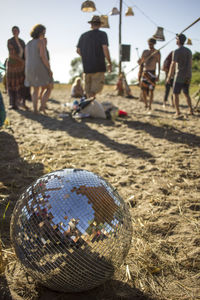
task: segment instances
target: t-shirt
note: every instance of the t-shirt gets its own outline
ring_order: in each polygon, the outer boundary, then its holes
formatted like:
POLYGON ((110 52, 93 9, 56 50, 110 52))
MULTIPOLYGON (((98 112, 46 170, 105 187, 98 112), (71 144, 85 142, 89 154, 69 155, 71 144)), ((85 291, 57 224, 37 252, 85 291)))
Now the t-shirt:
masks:
POLYGON ((160 61, 160 53, 159 51, 155 49, 153 52, 150 50, 144 50, 142 54, 142 58, 144 59, 144 71, 155 71, 156 69, 156 63, 159 63, 160 61))
POLYGON ((184 82, 190 80, 192 75, 192 52, 187 48, 183 46, 180 47, 174 51, 173 57, 173 61, 175 61, 176 62, 175 79, 176 82, 184 82))
POLYGON ((108 40, 107 35, 105 32, 101 31, 98 29, 94 29, 89 31, 82 34, 78 42, 77 48, 80 48, 84 72, 85 73, 90 73, 105 72, 106 70, 105 58, 103 50, 102 45, 107 45, 108 47, 108 40))

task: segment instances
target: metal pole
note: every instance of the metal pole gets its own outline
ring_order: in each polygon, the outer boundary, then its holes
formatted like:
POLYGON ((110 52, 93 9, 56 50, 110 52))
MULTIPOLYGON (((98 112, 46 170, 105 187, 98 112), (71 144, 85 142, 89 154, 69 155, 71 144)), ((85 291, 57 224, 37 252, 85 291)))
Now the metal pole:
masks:
POLYGON ((200 21, 200 18, 199 18, 196 20, 186 28, 180 33, 182 33, 186 31, 188 29, 195 24, 200 21))
POLYGON ((121 45, 121 33, 122 17, 122 0, 120 0, 119 15, 119 76, 121 72, 122 60, 121 62, 122 55, 121 50, 122 52, 121 45))

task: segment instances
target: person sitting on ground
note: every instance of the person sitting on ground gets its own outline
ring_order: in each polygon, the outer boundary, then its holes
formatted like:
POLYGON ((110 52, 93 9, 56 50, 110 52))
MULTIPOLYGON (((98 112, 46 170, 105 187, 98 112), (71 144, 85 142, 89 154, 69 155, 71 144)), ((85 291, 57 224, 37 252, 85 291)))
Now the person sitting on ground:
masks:
POLYGON ((82 98, 84 95, 84 93, 81 82, 81 78, 79 77, 77 77, 72 85, 71 92, 71 97, 78 98, 82 98))
POLYGON ((124 73, 125 72, 122 73, 123 75, 124 88, 125 92, 125 97, 131 99, 138 99, 138 97, 133 96, 131 92, 131 90, 127 82, 126 77, 124 73))
POLYGON ((117 94, 119 96, 124 96, 124 83, 123 76, 122 72, 119 76, 116 86, 117 94))
POLYGON ((127 98, 134 99, 138 98, 132 95, 131 90, 127 82, 126 77, 123 71, 119 76, 118 81, 116 87, 118 97, 119 96, 125 96, 127 98))

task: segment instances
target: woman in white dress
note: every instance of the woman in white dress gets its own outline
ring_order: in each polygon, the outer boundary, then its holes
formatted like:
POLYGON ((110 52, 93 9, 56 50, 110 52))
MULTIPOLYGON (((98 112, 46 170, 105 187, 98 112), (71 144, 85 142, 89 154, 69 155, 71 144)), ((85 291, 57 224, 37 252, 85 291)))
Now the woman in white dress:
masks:
POLYGON ((30 34, 33 39, 27 43, 25 51, 25 85, 28 86, 33 87, 33 92, 32 97, 34 113, 38 112, 39 88, 45 86, 46 90, 42 98, 40 110, 45 113, 46 102, 48 101, 51 91, 53 87, 53 75, 47 55, 46 44, 44 39, 45 37, 46 29, 43 25, 39 24, 34 26, 30 34))

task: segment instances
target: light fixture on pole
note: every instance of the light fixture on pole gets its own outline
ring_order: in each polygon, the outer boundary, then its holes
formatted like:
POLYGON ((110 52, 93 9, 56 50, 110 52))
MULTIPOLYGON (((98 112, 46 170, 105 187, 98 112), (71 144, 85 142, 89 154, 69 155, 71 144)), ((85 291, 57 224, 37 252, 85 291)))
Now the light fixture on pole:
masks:
POLYGON ((120 12, 119 11, 117 7, 113 7, 112 11, 110 13, 111 17, 113 15, 119 15, 120 12))
POLYGON ((92 12, 96 11, 96 9, 95 5, 93 1, 87 1, 83 2, 81 6, 81 10, 84 12, 92 12))
POLYGON ((192 45, 192 41, 189 37, 186 44, 188 45, 192 45))
POLYGON ((131 7, 128 7, 127 12, 126 10, 125 16, 134 16, 134 13, 131 7))
POLYGON ((108 16, 106 15, 102 15, 100 16, 101 24, 101 28, 110 28, 108 21, 108 16))
POLYGON ((161 27, 157 27, 157 31, 156 32, 153 36, 153 38, 157 40, 158 41, 165 41, 165 38, 163 32, 163 28, 161 27))

